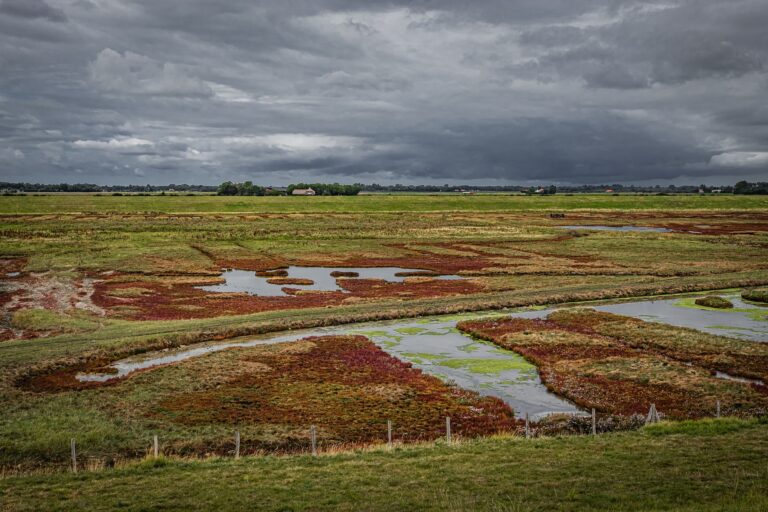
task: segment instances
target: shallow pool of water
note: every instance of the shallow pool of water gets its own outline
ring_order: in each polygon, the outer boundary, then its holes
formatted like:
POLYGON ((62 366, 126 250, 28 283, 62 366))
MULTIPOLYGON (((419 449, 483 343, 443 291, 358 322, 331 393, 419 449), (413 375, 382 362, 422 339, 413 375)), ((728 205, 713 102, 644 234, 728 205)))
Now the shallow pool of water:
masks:
POLYGON ((607 231, 632 232, 670 232, 670 229, 658 227, 638 226, 626 225, 622 226, 602 225, 568 225, 564 226, 558 226, 556 228, 574 230, 584 230, 607 231))
POLYGON ((734 309, 716 309, 697 306, 694 302, 695 297, 631 302, 616 304, 596 306, 595 309, 612 313, 639 318, 643 320, 664 323, 682 327, 687 327, 714 334, 768 343, 768 307, 743 302, 738 294, 722 295, 734 304, 734 309))
MULTIPOLYGON (((272 284, 268 282, 269 277, 258 276, 252 271, 234 269, 223 272, 221 276, 225 279, 225 283, 197 287, 203 290, 214 292, 231 292, 246 293, 259 296, 288 296, 283 290, 284 287, 296 288, 302 290, 335 291, 344 291, 337 282, 337 278, 332 276, 331 272, 354 272, 359 274, 353 279, 378 279, 390 282, 402 282, 407 278, 395 274, 407 272, 427 272, 422 269, 409 269, 397 267, 372 267, 360 268, 338 267, 311 267, 291 266, 286 269, 289 274, 285 277, 294 278, 309 279, 313 281, 312 285, 280 284, 272 284)), ((462 277, 455 275, 441 275, 439 276, 429 276, 435 279, 447 280, 462 279, 462 277)))
MULTIPOLYGON (((713 334, 759 342, 768 342, 768 307, 743 302, 738 294, 719 294, 734 304, 734 309, 717 309, 698 306, 694 303, 696 298, 713 294, 703 294, 682 298, 632 301, 613 304, 585 305, 593 309, 636 318, 646 321, 655 322, 690 328, 713 334)), ((560 306, 540 310, 514 313, 513 316, 525 318, 544 318, 560 306)))

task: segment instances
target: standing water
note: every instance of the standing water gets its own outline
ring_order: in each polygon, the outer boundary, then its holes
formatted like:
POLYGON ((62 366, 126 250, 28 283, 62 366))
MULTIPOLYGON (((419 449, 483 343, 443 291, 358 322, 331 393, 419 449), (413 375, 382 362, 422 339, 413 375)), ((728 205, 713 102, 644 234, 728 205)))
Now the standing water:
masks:
MULTIPOLYGON (((296 288, 302 290, 329 291, 343 291, 336 277, 332 276, 331 272, 355 273, 359 275, 353 279, 377 279, 389 282, 403 282, 406 277, 398 274, 409 273, 420 273, 429 272, 422 269, 408 269, 397 267, 363 267, 359 268, 341 267, 307 267, 291 266, 286 269, 288 278, 305 279, 312 280, 313 284, 273 284, 267 281, 271 278, 258 276, 252 271, 234 269, 225 271, 221 276, 226 280, 222 284, 199 286, 202 290, 214 292, 237 292, 260 296, 287 296, 282 287, 296 288)), ((448 280, 463 279, 458 275, 430 275, 434 279, 448 280)))
MULTIPOLYGON (((138 370, 175 363, 221 350, 294 341, 309 336, 358 334, 366 336, 388 353, 428 373, 467 389, 500 398, 510 405, 518 417, 527 413, 535 418, 551 413, 578 413, 578 407, 549 392, 540 380, 536 368, 519 355, 487 342, 470 338, 455 329, 456 322, 494 315, 501 313, 476 312, 459 316, 442 316, 320 328, 279 335, 256 337, 250 340, 199 344, 178 349, 149 353, 119 361, 112 365, 113 372, 101 374, 81 374, 76 377, 82 381, 105 381, 126 376, 138 370)), ((595 306, 594 309, 721 334, 725 334, 757 341, 768 340, 768 309, 745 303, 735 296, 727 296, 736 306, 730 310, 718 310, 691 306, 696 297, 656 300, 646 300, 595 306)), ((544 318, 552 309, 511 312, 514 317, 544 318)))
POLYGON ((121 360, 112 365, 110 373, 78 374, 79 381, 104 382, 129 375, 135 371, 178 362, 231 348, 244 348, 262 345, 294 341, 310 336, 339 335, 365 335, 386 352, 429 374, 481 394, 500 398, 510 405, 519 418, 528 413, 533 419, 552 413, 575 413, 579 411, 577 407, 547 390, 538 377, 536 367, 514 352, 502 349, 488 342, 473 339, 455 329, 456 321, 463 319, 478 318, 481 314, 472 314, 459 317, 433 317, 414 320, 402 320, 312 329, 279 336, 265 336, 242 342, 224 342, 199 344, 177 349, 146 354, 121 360))

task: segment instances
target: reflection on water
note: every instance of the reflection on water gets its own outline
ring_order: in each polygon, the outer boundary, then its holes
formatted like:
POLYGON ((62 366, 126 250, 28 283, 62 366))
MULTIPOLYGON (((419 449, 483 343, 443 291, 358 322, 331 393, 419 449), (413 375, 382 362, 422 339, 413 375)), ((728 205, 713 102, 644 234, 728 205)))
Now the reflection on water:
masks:
MULTIPOLYGON (((473 339, 455 329, 456 319, 435 318, 422 320, 382 323, 362 329, 348 330, 349 334, 362 334, 367 336, 383 349, 402 360, 408 361, 425 372, 479 393, 500 398, 510 405, 518 417, 522 417, 527 413, 533 418, 553 413, 575 413, 580 410, 571 403, 548 391, 540 381, 536 367, 517 354, 487 342, 473 339)), ((471 314, 467 318, 480 316, 471 314)))
MULTIPOLYGON (((734 303, 734 309, 718 309, 695 306, 695 299, 705 294, 684 298, 630 301, 621 303, 587 306, 597 310, 636 318, 646 321, 662 323, 695 329, 712 334, 768 343, 768 307, 747 303, 741 300, 738 294, 721 295, 734 303)), ((513 316, 524 318, 543 318, 560 307, 555 307, 541 310, 513 313, 513 316)))
POLYGON ((694 302, 696 298, 651 300, 596 306, 595 309, 622 315, 635 317, 644 320, 691 328, 714 334, 756 341, 768 342, 768 308, 744 302, 738 294, 722 295, 734 304, 734 309, 716 309, 697 306, 694 302))
MULTIPOLYGON (((288 273, 287 277, 292 278, 311 279, 314 283, 310 285, 284 284, 272 284, 268 282, 269 277, 257 276, 254 271, 238 270, 226 270, 221 277, 225 278, 225 283, 197 287, 203 290, 214 292, 231 292, 246 293, 259 296, 287 296, 282 288, 286 286, 303 290, 336 291, 344 291, 338 284, 337 279, 330 274, 334 272, 354 272, 359 275, 354 279, 378 279, 390 282, 403 282, 406 277, 395 275, 399 273, 426 272, 422 269, 408 269, 397 267, 375 267, 365 268, 333 267, 306 267, 292 266, 285 269, 288 273)), ((444 280, 463 279, 458 275, 439 275, 432 278, 444 280)))

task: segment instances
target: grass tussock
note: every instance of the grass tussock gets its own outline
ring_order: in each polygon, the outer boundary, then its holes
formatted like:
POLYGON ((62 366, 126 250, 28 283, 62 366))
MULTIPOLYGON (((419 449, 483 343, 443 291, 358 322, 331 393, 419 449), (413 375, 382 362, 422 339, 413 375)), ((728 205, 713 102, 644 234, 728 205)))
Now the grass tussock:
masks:
POLYGON ((756 302, 768 303, 768 289, 754 289, 750 290, 746 290, 741 294, 742 298, 749 301, 756 302))
POLYGON ((695 299, 695 304, 700 306, 717 309, 730 309, 734 307, 733 303, 726 299, 718 296, 711 295, 709 296, 703 297, 695 299))

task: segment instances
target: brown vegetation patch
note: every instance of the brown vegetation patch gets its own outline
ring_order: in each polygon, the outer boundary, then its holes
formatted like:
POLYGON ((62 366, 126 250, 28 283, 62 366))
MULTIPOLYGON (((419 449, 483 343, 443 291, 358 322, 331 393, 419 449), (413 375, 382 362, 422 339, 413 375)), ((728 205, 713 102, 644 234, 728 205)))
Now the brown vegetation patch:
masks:
POLYGON ((304 278, 278 277, 272 277, 267 279, 267 283, 278 285, 313 285, 314 281, 312 279, 304 278))
POLYGON ((234 257, 214 257, 215 264, 221 268, 234 268, 246 270, 261 271, 268 271, 276 268, 285 266, 286 262, 283 260, 272 256, 255 254, 253 255, 234 257))
POLYGON ((434 279, 433 277, 429 276, 414 276, 412 277, 408 277, 404 278, 403 282, 407 284, 427 283, 433 281, 434 279))
POLYGON ((477 293, 483 290, 483 286, 470 280, 443 280, 429 279, 425 281, 413 282, 389 282, 381 280, 367 279, 346 279, 340 284, 344 289, 349 291, 355 296, 365 298, 382 298, 404 296, 417 298, 424 297, 434 297, 477 293))
POLYGON ((0 258, 0 274, 3 274, 15 272, 22 272, 25 267, 27 262, 25 258, 0 258))
POLYGON ((14 289, 10 290, 5 290, 0 292, 0 306, 6 311, 11 310, 6 305, 11 303, 14 299, 14 297, 20 293, 21 289, 14 289))
POLYGON ((750 234, 763 233, 768 232, 768 221, 764 222, 721 223, 713 224, 689 223, 666 223, 659 226, 669 229, 673 231, 695 234, 714 235, 727 235, 750 234))
POLYGON ((63 365, 57 368, 34 372, 21 378, 16 384, 20 388, 33 392, 46 393, 87 389, 100 387, 106 384, 115 384, 118 380, 111 380, 106 383, 94 382, 81 382, 75 377, 81 373, 107 373, 111 371, 108 360, 101 358, 82 363, 63 365))
POLYGON ((287 277, 289 273, 287 269, 275 269, 271 270, 266 270, 256 271, 254 275, 261 277, 287 277))
POLYGON ((348 271, 332 271, 330 274, 331 277, 337 278, 341 277, 346 278, 354 278, 359 277, 359 273, 358 272, 348 271))
MULTIPOLYGON (((362 267, 398 267, 424 270, 444 275, 455 274, 461 270, 478 270, 491 265, 491 260, 485 255, 458 250, 448 253, 438 253, 430 252, 424 248, 414 249, 408 244, 397 243, 386 245, 413 255, 393 257, 384 257, 376 255, 354 255, 349 257, 330 260, 326 259, 319 260, 305 260, 295 263, 307 266, 362 267)), ((446 249, 451 249, 458 244, 446 243, 435 243, 429 245, 446 249)))
MULTIPOLYGON (((399 440, 435 439, 444 435, 444 417, 451 416, 454 433, 463 436, 486 435, 513 428, 515 423, 511 409, 500 400, 448 386, 437 378, 429 376, 384 352, 363 336, 326 336, 307 338, 301 350, 282 350, 291 344, 276 350, 263 350, 243 356, 250 362, 268 366, 272 371, 243 372, 222 385, 178 394, 151 407, 150 417, 169 420, 187 426, 218 424, 270 426, 284 432, 307 432, 309 425, 317 425, 321 443, 359 443, 380 442, 386 429, 386 419, 392 420, 399 440)), ((302 439, 286 436, 255 443, 245 449, 306 450, 305 433, 302 439)))

